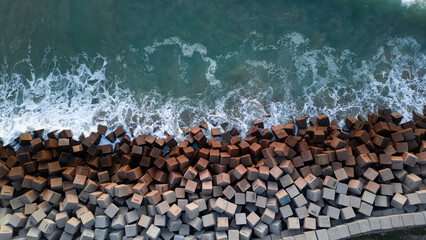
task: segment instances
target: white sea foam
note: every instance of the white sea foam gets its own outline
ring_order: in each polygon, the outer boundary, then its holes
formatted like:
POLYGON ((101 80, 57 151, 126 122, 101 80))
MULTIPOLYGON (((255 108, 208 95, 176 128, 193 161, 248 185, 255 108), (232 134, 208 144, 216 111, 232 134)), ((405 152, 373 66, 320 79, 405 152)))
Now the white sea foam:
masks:
MULTIPOLYGON (((71 128, 77 137, 81 132, 86 135, 95 130, 98 123, 108 124, 113 129, 118 125, 135 128, 135 133, 152 133, 159 137, 164 137, 166 131, 182 139, 183 133, 180 127, 189 127, 203 120, 209 123, 216 122, 227 122, 238 127, 242 132, 246 132, 254 120, 261 118, 267 113, 271 113, 271 117, 265 120, 266 127, 286 122, 293 118, 307 114, 314 116, 324 113, 340 120, 345 116, 374 111, 381 107, 388 107, 410 118, 412 109, 419 112, 426 103, 426 56, 415 39, 409 37, 391 39, 377 51, 373 58, 355 62, 355 54, 349 50, 338 51, 329 47, 309 49, 310 40, 299 33, 286 34, 274 44, 264 44, 264 36, 259 33, 251 33, 238 49, 220 55, 226 57, 207 57, 207 47, 197 43, 193 44, 184 42, 178 38, 169 38, 146 47, 142 51, 148 66, 150 56, 164 46, 178 46, 184 58, 190 58, 197 52, 209 66, 205 74, 208 81, 218 81, 214 76, 218 62, 223 70, 229 61, 244 59, 238 66, 238 71, 247 72, 249 77, 245 85, 236 85, 229 88, 214 88, 216 96, 209 101, 205 95, 195 98, 166 96, 154 90, 137 94, 118 82, 109 80, 106 73, 111 63, 109 59, 103 56, 89 57, 85 54, 74 56, 67 71, 62 71, 56 66, 57 56, 50 59, 55 65, 46 77, 36 77, 30 56, 14 65, 25 65, 32 73, 28 75, 21 74, 4 59, 0 76, 0 137, 10 143, 20 132, 42 128, 50 130, 71 128), (247 51, 268 53, 277 55, 286 54, 290 56, 290 64, 286 65, 260 56, 255 59, 249 58, 257 54, 248 54, 247 51), (5 69, 12 69, 9 74, 5 69)), ((137 48, 130 46, 131 52, 139 52, 137 48)), ((126 62, 120 57, 117 62, 126 62)))
POLYGON ((426 1, 424 0, 401 0, 401 6, 408 7, 415 5, 422 7, 425 7, 426 5, 426 1))

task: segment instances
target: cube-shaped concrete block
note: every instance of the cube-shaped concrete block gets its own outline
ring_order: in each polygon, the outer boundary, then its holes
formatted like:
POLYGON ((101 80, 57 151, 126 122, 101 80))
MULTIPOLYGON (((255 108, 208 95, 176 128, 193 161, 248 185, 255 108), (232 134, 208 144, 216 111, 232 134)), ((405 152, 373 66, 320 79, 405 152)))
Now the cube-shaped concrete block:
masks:
POLYGON ((317 218, 317 224, 319 228, 329 228, 331 225, 330 217, 329 216, 319 215, 317 218))
POLYGON ((287 206, 280 207, 279 210, 280 213, 282 218, 284 219, 294 215, 293 214, 292 207, 289 205, 285 205, 287 206))
POLYGON ((323 188, 322 191, 322 198, 329 200, 335 200, 335 190, 333 189, 327 188, 323 188))
POLYGON ((356 217, 355 213, 352 207, 344 207, 346 208, 342 208, 341 211, 342 219, 347 220, 351 219, 355 217, 356 217))
POLYGON ((192 202, 192 203, 186 205, 185 208, 185 214, 191 219, 192 219, 198 216, 199 212, 199 207, 196 203, 192 202))
POLYGON ((348 184, 348 188, 349 192, 355 195, 360 195, 362 191, 363 187, 362 183, 359 180, 351 179, 348 184))
POLYGON ((251 212, 247 217, 247 219, 248 227, 253 228, 254 228, 254 226, 260 221, 260 217, 254 212, 251 212))
POLYGON ((396 194, 395 194, 391 201, 391 206, 396 207, 394 208, 402 209, 407 200, 407 196, 406 198, 405 196, 398 193, 396 194))
POLYGON ((290 216, 287 220, 287 228, 290 230, 295 230, 300 229, 300 222, 299 218, 291 217, 290 216))
POLYGON ((212 213, 205 215, 202 216, 203 226, 206 227, 210 227, 216 225, 216 218, 214 214, 212 213))

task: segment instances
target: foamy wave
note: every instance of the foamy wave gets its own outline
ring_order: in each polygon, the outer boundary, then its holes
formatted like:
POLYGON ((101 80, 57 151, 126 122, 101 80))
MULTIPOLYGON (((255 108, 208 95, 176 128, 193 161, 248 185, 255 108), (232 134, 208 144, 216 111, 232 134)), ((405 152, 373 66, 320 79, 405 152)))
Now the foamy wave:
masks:
POLYGON ((401 0, 401 6, 408 7, 415 5, 422 7, 425 7, 426 5, 426 1, 424 0, 401 0))
MULTIPOLYGON (((82 133, 86 135, 95 130, 98 123, 108 124, 112 130, 119 125, 135 128, 135 134, 144 133, 152 133, 159 137, 164 137, 166 132, 183 139, 182 127, 190 127, 204 120, 211 126, 213 122, 227 122, 238 127, 243 132, 247 132, 253 121, 262 118, 267 113, 271 113, 271 117, 265 120, 266 127, 289 121, 293 118, 307 114, 313 116, 325 113, 340 120, 347 116, 373 112, 382 107, 389 107, 407 117, 411 117, 411 111, 420 111, 426 103, 426 56, 415 39, 409 37, 391 39, 379 49, 371 59, 361 59, 349 50, 340 51, 329 47, 310 49, 310 41, 300 33, 291 33, 285 35, 273 44, 265 44, 263 35, 259 33, 251 33, 238 48, 215 57, 207 57, 207 48, 197 43, 193 44, 184 42, 178 38, 169 38, 146 47, 142 51, 147 65, 151 64, 150 57, 163 46, 177 46, 182 56, 189 58, 197 52, 209 66, 205 77, 210 81, 207 74, 214 74, 218 63, 221 70, 226 72, 228 64, 233 63, 238 73, 243 75, 238 83, 225 87, 206 89, 200 94, 190 97, 177 97, 154 90, 139 92, 132 91, 132 87, 116 80, 122 76, 108 76, 107 71, 114 60, 121 64, 127 62, 121 57, 110 59, 101 55, 92 57, 83 54, 72 57, 66 70, 61 70, 59 57, 45 58, 45 62, 53 65, 46 77, 38 77, 30 57, 22 60, 12 66, 4 59, 0 76, 0 137, 10 143, 21 132, 43 128, 49 130, 72 128, 75 137, 82 133), (22 69, 29 69, 30 74, 21 73, 22 69)), ((131 45, 130 50, 135 53, 140 51, 131 45)), ((181 59, 180 64, 189 64, 181 59)))

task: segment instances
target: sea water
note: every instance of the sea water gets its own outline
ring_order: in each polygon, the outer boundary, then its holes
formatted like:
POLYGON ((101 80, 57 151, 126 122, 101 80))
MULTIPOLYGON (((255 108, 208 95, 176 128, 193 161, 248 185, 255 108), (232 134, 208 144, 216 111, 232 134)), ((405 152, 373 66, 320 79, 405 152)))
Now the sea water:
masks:
POLYGON ((409 120, 412 111, 421 112, 426 100, 426 12, 425 1, 417 0, 347 0, 299 1, 275 0, 268 1, 192 0, 162 1, 64 0, 47 1, 36 0, 1 0, 0 5, 0 137, 8 144, 22 132, 37 129, 72 129, 75 136, 95 131, 97 124, 107 124, 111 130, 120 125, 135 128, 135 134, 150 133, 163 138, 166 132, 181 139, 183 135, 182 127, 190 127, 204 121, 208 123, 227 122, 245 132, 255 119, 264 119, 266 128, 305 115, 316 116, 324 113, 341 122, 345 117, 375 111, 379 108, 389 108, 402 114, 409 120), (270 118, 263 118, 268 113, 272 114, 270 118))

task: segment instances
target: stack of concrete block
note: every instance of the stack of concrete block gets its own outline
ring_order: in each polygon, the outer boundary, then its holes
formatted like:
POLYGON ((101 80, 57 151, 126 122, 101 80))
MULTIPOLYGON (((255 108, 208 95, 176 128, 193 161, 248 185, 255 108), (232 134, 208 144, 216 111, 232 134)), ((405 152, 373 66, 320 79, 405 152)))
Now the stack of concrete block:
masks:
POLYGON ((387 109, 380 109, 378 114, 369 114, 367 119, 362 116, 347 118, 342 129, 325 115, 310 119, 305 116, 285 125, 281 124, 266 129, 262 120, 255 121, 244 140, 238 129, 222 124, 209 131, 205 122, 190 129, 184 129, 186 139, 178 143, 172 135, 164 139, 149 135, 129 136, 122 126, 107 134, 107 127, 100 125, 97 132, 75 139, 70 130, 50 132, 44 140, 42 131, 22 133, 14 145, 0 146, 0 239, 42 239, 170 239, 175 238, 230 239, 271 239, 292 237, 296 239, 342 239, 382 230, 424 225, 423 211, 426 207, 426 186, 423 179, 426 174, 426 119, 423 114, 413 113, 413 120, 400 124, 402 116, 387 109))

